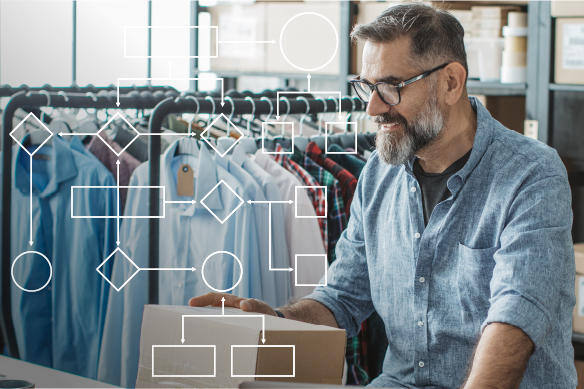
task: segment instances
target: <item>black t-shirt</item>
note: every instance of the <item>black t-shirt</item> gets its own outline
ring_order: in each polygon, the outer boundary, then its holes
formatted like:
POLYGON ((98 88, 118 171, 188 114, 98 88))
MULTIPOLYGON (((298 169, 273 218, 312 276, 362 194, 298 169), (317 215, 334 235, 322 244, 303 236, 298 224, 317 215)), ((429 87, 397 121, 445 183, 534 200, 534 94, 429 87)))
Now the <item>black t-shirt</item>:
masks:
POLYGON ((472 150, 472 148, 469 152, 449 166, 446 170, 441 173, 426 173, 419 164, 419 159, 415 159, 413 170, 414 174, 420 185, 422 194, 424 217, 425 224, 427 224, 430 216, 436 205, 450 196, 450 192, 447 186, 447 181, 451 176, 462 168, 467 161, 472 150))

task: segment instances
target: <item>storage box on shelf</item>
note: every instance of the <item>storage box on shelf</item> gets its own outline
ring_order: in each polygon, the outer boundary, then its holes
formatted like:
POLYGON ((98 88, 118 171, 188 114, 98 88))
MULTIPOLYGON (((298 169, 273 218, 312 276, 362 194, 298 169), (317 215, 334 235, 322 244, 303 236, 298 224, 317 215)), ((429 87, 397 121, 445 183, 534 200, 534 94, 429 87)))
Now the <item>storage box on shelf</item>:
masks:
POLYGON ((584 1, 580 0, 561 1, 555 0, 551 0, 551 17, 584 17, 584 1))
POLYGON ((575 84, 584 85, 584 18, 556 18, 555 43, 555 72, 554 81, 559 84, 575 84))

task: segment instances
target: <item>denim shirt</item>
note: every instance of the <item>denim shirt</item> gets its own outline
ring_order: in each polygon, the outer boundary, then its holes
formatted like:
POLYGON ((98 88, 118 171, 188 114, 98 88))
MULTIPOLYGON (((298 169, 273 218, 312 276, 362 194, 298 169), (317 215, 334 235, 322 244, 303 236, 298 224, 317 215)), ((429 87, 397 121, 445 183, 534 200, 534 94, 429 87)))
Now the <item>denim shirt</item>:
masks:
POLYGON ((470 99, 477 116, 477 129, 471 154, 465 166, 446 182, 452 195, 436 206, 425 228, 420 187, 412 171, 414 159, 397 166, 385 164, 375 151, 363 170, 351 209, 351 218, 337 245, 337 260, 329 270, 327 286, 317 288, 309 298, 319 301, 331 310, 340 326, 352 337, 358 332, 360 323, 376 310, 384 322, 389 342, 382 373, 371 386, 458 388, 463 383, 472 359, 474 349, 485 326, 494 322, 506 323, 522 329, 535 344, 520 388, 575 388, 576 380, 572 343, 572 311, 575 303, 571 195, 566 171, 556 151, 542 143, 507 129, 493 118, 475 98, 470 99))

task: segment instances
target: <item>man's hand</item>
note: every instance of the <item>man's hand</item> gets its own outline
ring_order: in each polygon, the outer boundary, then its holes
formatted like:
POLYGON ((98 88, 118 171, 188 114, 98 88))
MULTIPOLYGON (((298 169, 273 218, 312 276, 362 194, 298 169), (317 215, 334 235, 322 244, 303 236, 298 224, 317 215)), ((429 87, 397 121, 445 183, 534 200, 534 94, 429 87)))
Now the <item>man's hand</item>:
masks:
POLYGON ((502 323, 490 323, 484 330, 475 352, 470 374, 463 389, 486 388, 509 389, 519 387, 529 359, 534 349, 534 345, 530 338, 520 329, 514 326, 502 323))
POLYGON ((262 301, 255 299, 243 298, 235 296, 231 294, 223 293, 216 293, 212 292, 196 297, 191 298, 189 301, 189 305, 194 307, 213 306, 221 306, 223 297, 225 300, 225 307, 234 307, 246 312, 254 312, 276 316, 275 312, 269 305, 262 301))

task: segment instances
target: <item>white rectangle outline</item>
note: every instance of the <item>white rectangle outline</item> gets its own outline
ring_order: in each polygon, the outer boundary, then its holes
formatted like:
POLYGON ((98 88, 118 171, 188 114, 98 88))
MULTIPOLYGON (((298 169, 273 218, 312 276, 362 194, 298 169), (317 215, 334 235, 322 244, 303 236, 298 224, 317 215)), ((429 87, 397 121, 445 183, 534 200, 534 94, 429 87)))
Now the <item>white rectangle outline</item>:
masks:
POLYGON ((295 377, 295 371, 296 367, 295 358, 295 345, 231 345, 231 378, 251 377, 272 378, 283 378, 287 377, 291 378, 295 377), (293 354, 292 374, 290 375, 235 375, 233 371, 234 366, 233 361, 234 361, 233 356, 233 351, 235 347, 244 348, 269 348, 288 347, 292 348, 293 354))
POLYGON ((295 198, 294 202, 295 206, 295 218, 306 219, 326 219, 328 216, 328 206, 327 187, 325 186, 295 186, 295 198), (325 212, 323 216, 321 216, 315 215, 315 217, 309 216, 299 216, 297 210, 298 212, 298 192, 298 188, 315 188, 324 189, 325 208, 325 212))
POLYGON ((339 155, 346 154, 357 154, 357 143, 358 145, 357 138, 358 132, 356 128, 354 132, 355 136, 355 144, 354 151, 350 152, 343 151, 341 152, 332 152, 328 151, 328 135, 329 131, 328 127, 330 123, 330 125, 339 124, 347 124, 347 125, 351 124, 357 126, 357 122, 352 121, 350 122, 325 122, 325 147, 324 154, 335 154, 339 155))
POLYGON ((328 267, 328 261, 327 254, 295 254, 295 267, 294 265, 295 273, 295 286, 327 286, 328 282, 327 276, 328 277, 327 271, 328 267), (297 279, 298 277, 298 257, 324 257, 325 261, 325 266, 324 277, 325 281, 324 284, 299 284, 297 279))
MULTIPOLYGON (((166 209, 165 205, 166 201, 165 194, 165 186, 119 186, 120 189, 124 188, 127 189, 162 189, 162 215, 158 216, 126 216, 120 215, 119 219, 164 219, 166 209)), ((119 218, 115 215, 111 216, 74 216, 74 197, 73 195, 74 189, 117 189, 117 186, 71 186, 71 219, 115 219, 119 218)))
POLYGON ((155 378, 171 377, 176 378, 189 378, 216 377, 216 369, 217 365, 216 356, 216 345, 152 345, 152 377, 155 378), (155 348, 163 348, 161 347, 170 348, 178 347, 181 348, 213 348, 214 360, 213 375, 206 374, 208 375, 155 375, 154 372, 154 352, 155 348))
POLYGON ((134 26, 125 25, 123 28, 123 48, 124 58, 136 58, 140 59, 147 58, 218 58, 219 44, 218 30, 218 26, 176 26, 172 25, 162 26, 134 26), (197 55, 193 56, 190 55, 186 56, 155 56, 151 55, 139 56, 127 56, 127 29, 152 29, 154 28, 160 29, 163 28, 175 29, 182 28, 194 29, 203 28, 215 29, 216 55, 204 56, 197 55))
POLYGON ((286 155, 293 154, 294 150, 294 122, 267 121, 269 122, 262 122, 262 133, 261 137, 262 143, 261 151, 263 154, 280 155, 286 155), (292 132, 291 149, 288 153, 288 151, 284 152, 274 152, 266 151, 264 146, 265 134, 265 125, 270 123, 283 124, 291 124, 292 126, 292 132))
MULTIPOLYGON (((332 95, 333 94, 338 95, 338 99, 340 102, 342 94, 340 91, 284 91, 277 91, 277 96, 276 100, 277 104, 277 116, 279 113, 279 107, 280 95, 291 94, 306 94, 308 93, 313 95, 318 94, 332 95)), ((338 111, 339 117, 341 114, 341 104, 338 104, 338 111)))

